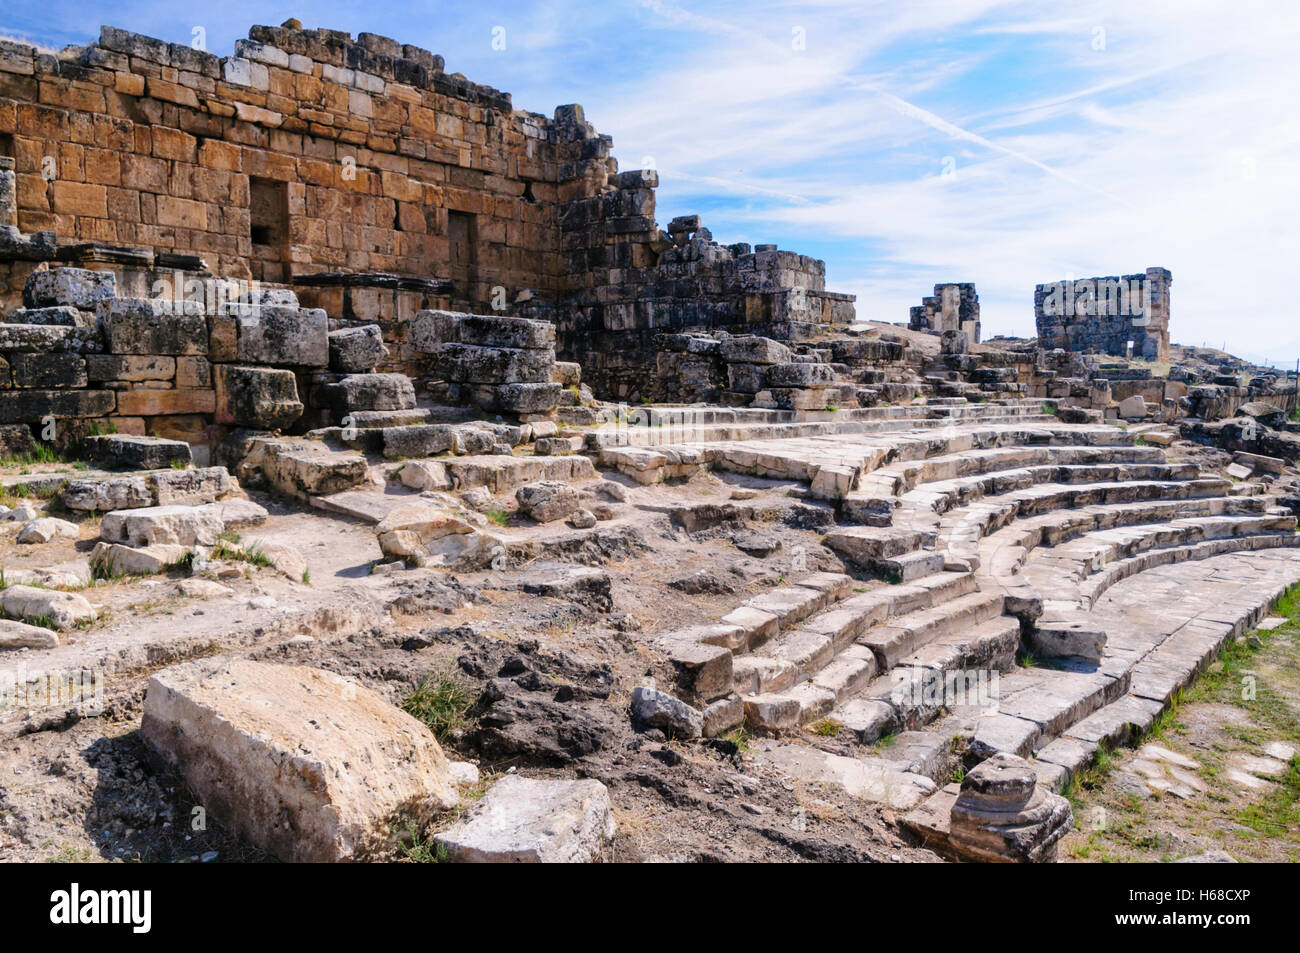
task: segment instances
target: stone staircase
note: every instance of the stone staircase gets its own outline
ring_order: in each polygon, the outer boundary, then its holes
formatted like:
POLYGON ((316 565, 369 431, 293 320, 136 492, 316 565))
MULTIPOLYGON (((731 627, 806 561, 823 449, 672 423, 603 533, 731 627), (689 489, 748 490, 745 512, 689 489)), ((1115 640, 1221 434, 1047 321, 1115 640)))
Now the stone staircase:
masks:
MULTIPOLYGON (((663 646, 705 641, 730 667, 725 693, 707 699, 728 729, 741 721, 759 734, 787 735, 777 748, 817 746, 817 734, 868 745, 888 738, 890 744, 857 757, 874 770, 900 771, 943 783, 957 756, 970 767, 1000 752, 1033 759, 1042 783, 1058 789, 1095 754, 1099 744, 1118 744, 1140 734, 1228 639, 1247 631, 1300 574, 1296 517, 1274 504, 1265 485, 1206 476, 1194 463, 1170 463, 1163 448, 1135 444, 1136 435, 1111 427, 1042 421, 961 423, 935 433, 912 418, 910 429, 828 433, 683 446, 697 465, 805 482, 815 496, 837 500, 840 522, 826 531, 823 543, 860 570, 854 577, 819 574, 749 601, 710 626, 665 635, 663 646), (1142 614, 1115 608, 1166 574, 1179 582, 1142 614), (1046 644, 1064 647, 1044 657, 1029 651, 1046 644), (827 472, 841 478, 837 499, 827 472)), ((631 453, 665 453, 662 447, 620 448, 631 453)), ((816 751, 813 761, 840 757, 816 751)))

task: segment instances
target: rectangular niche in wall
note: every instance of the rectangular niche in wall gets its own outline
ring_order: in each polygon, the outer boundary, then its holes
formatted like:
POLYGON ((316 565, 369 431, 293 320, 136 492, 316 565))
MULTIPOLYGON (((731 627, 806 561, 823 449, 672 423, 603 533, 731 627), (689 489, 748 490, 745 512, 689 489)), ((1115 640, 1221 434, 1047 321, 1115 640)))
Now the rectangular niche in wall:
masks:
POLYGON ((254 279, 271 282, 288 281, 285 266, 285 253, 288 237, 288 206, 287 183, 254 177, 250 179, 250 236, 252 244, 251 268, 254 279))

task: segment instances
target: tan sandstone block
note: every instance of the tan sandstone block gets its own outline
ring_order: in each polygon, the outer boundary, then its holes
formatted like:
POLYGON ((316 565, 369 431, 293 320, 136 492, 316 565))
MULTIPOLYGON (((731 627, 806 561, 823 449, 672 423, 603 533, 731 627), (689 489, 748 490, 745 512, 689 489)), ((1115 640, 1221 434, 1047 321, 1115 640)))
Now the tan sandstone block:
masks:
POLYGON ((191 389, 177 389, 163 390, 141 389, 118 393, 117 412, 130 416, 153 416, 163 414, 202 414, 215 412, 215 392, 211 390, 191 389))

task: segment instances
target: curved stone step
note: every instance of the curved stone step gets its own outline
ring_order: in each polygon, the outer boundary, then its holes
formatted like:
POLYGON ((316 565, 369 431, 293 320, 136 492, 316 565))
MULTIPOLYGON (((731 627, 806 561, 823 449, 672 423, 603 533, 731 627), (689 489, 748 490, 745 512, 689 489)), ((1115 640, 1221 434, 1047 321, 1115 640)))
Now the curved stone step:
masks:
MULTIPOLYGON (((1000 579, 1017 574, 1032 551, 1039 546, 1051 547, 1099 530, 1197 517, 1264 512, 1268 501, 1263 497, 1206 497, 1183 501, 1145 501, 1129 504, 1103 504, 1046 513, 1016 521, 984 536, 979 542, 980 563, 987 575, 1000 579)), ((950 555, 968 555, 968 547, 955 552, 950 543, 950 555)))

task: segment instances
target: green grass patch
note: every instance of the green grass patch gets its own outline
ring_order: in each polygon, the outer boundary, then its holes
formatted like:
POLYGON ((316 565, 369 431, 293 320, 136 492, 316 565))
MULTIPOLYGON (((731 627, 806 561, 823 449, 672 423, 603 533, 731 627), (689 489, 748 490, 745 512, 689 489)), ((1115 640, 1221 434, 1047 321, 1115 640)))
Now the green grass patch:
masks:
POLYGON ((402 709, 428 726, 438 740, 442 741, 467 723, 468 717, 476 702, 476 692, 470 685, 448 672, 439 672, 427 675, 420 684, 402 703, 402 709))
POLYGON ((833 737, 837 736, 843 727, 842 723, 832 718, 824 718, 810 725, 810 731, 814 734, 825 737, 833 737))
POLYGON ((485 514, 490 521, 499 526, 505 527, 509 525, 511 514, 501 506, 494 504, 488 508, 485 514))

